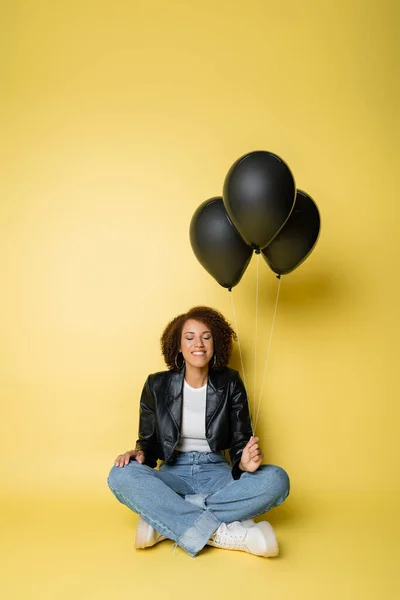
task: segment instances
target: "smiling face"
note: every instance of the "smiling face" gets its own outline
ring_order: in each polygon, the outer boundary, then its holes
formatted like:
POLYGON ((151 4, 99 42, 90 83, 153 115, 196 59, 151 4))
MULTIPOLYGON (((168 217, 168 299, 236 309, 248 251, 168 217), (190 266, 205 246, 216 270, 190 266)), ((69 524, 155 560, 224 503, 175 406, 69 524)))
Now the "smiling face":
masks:
POLYGON ((193 319, 189 319, 183 325, 181 337, 181 351, 187 364, 191 365, 192 367, 204 369, 208 364, 213 356, 214 346, 212 334, 208 326, 201 322, 193 319))

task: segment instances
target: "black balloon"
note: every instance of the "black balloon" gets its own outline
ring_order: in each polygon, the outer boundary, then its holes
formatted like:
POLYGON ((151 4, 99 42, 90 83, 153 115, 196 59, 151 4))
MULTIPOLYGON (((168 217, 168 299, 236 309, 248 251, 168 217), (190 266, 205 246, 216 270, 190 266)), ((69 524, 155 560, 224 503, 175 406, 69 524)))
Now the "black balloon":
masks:
POLYGON ((314 248, 319 236, 320 230, 320 215, 317 206, 311 197, 303 191, 298 190, 293 211, 282 229, 268 246, 262 250, 263 257, 274 272, 280 275, 288 274, 304 262, 314 248))
POLYGON ((243 156, 232 165, 225 179, 223 193, 225 207, 233 223, 247 244, 258 250, 268 245, 284 224, 288 218, 294 205, 296 190, 294 178, 289 168, 283 160, 275 154, 265 151, 255 151, 243 156))
POLYGON ((252 255, 252 249, 245 243, 232 223, 226 211, 221 197, 216 197, 203 202, 194 213, 190 226, 190 239, 193 251, 200 263, 217 282, 222 286, 229 289, 238 284, 248 265, 252 255))

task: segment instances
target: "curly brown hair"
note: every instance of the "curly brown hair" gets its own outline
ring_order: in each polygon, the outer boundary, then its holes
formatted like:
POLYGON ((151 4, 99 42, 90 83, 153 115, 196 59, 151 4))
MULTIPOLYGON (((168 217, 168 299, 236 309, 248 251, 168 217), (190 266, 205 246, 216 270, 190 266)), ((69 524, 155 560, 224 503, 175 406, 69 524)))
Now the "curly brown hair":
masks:
POLYGON ((210 368, 215 369, 223 368, 227 366, 232 352, 233 344, 237 337, 235 332, 220 312, 209 307, 203 306, 197 306, 192 308, 186 313, 177 316, 167 325, 162 334, 161 339, 161 349, 165 362, 169 369, 174 371, 178 371, 175 361, 180 348, 182 329, 185 322, 190 319, 194 319, 203 323, 210 328, 213 337, 215 362, 210 368))

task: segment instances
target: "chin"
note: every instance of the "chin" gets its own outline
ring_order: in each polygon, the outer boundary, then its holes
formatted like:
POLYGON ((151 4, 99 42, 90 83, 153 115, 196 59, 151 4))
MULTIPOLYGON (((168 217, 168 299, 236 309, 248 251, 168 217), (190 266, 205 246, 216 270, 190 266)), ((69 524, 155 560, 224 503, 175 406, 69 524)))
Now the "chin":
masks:
POLYGON ((188 361, 190 365, 194 367, 201 368, 208 367, 210 362, 210 359, 205 359, 195 360, 191 359, 193 360, 188 361))

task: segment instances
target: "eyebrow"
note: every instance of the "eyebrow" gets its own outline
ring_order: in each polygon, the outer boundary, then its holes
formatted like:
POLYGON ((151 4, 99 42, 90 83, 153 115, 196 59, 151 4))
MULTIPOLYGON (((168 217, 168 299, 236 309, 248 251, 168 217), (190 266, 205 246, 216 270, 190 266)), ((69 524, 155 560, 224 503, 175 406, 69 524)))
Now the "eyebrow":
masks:
MULTIPOLYGON (((187 333, 191 334, 195 334, 195 332, 191 331, 185 331, 184 334, 188 334, 187 333)), ((211 331, 207 330, 206 330, 202 332, 203 334, 206 333, 211 333, 211 331)))

